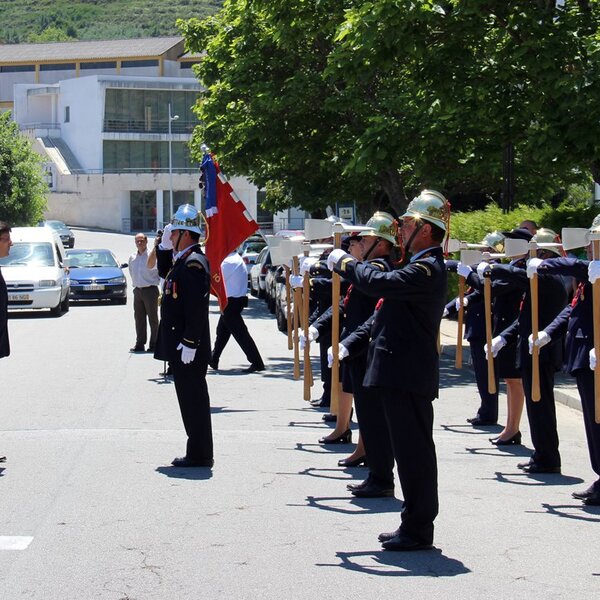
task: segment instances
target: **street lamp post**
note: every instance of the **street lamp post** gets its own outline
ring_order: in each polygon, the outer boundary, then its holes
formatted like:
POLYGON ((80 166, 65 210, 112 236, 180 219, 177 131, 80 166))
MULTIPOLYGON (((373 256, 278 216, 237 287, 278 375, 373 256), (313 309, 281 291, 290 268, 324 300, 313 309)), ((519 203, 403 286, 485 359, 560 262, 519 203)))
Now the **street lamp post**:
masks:
POLYGON ((168 105, 168 143, 169 165, 169 204, 170 202, 169 211, 169 221, 173 213, 173 196, 172 173, 172 149, 171 145, 172 141, 172 134, 171 123, 179 118, 179 115, 171 115, 171 102, 168 105))

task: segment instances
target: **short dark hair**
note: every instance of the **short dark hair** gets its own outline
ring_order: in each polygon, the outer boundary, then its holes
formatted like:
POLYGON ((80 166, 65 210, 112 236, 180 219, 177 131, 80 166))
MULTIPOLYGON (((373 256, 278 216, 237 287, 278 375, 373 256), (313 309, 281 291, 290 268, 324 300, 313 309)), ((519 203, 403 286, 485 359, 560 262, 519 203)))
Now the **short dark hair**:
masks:
POLYGON ((0 221, 0 234, 7 233, 11 231, 11 227, 10 226, 7 222, 3 221, 0 221))
POLYGON ((446 232, 440 227, 430 222, 428 223, 431 227, 431 237, 433 241, 437 243, 441 243, 444 239, 446 232))
POLYGON ((190 236, 192 240, 194 240, 195 243, 198 243, 200 238, 200 234, 196 232, 189 230, 188 231, 190 236))

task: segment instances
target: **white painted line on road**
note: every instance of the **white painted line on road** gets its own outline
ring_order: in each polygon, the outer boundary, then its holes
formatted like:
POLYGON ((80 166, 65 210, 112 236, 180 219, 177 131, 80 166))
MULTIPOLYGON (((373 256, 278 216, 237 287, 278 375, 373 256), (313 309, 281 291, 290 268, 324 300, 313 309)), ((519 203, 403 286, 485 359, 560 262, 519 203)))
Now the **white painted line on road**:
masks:
POLYGON ((25 550, 30 544, 33 539, 33 536, 0 536, 0 550, 25 550))

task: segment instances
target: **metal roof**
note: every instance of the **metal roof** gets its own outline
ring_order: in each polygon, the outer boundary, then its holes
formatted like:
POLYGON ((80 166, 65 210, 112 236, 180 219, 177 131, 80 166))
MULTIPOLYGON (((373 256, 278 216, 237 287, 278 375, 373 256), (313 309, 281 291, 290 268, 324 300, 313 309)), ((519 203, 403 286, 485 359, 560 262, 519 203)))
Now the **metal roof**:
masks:
POLYGON ((30 63, 54 61, 97 60, 115 59, 123 57, 146 57, 162 55, 184 40, 180 35, 176 37, 142 38, 122 40, 87 41, 44 43, 16 44, 0 44, 0 64, 15 63, 30 63))

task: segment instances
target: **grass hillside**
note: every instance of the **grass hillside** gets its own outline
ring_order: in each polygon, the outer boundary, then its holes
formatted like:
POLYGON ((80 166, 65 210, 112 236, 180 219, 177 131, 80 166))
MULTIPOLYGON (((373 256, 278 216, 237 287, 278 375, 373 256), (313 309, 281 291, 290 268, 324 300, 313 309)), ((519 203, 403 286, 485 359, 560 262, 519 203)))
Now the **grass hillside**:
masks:
POLYGON ((175 23, 178 18, 203 17, 216 12, 224 2, 221 0, 0 0, 0 43, 15 43, 76 40, 120 39, 179 35, 175 23))

